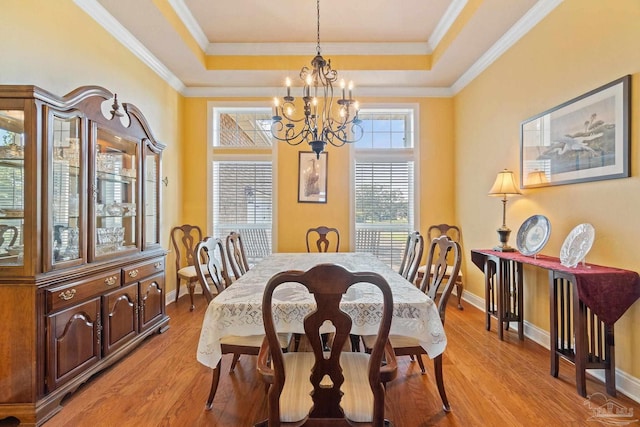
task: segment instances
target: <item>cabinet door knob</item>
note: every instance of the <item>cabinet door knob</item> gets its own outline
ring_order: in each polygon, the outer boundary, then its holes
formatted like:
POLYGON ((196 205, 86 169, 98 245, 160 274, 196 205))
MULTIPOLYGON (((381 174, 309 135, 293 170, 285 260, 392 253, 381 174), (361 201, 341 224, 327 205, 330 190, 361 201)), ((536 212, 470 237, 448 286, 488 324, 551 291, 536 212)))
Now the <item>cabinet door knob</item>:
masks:
POLYGON ((59 294, 59 298, 66 301, 71 299, 75 297, 76 291, 75 289, 70 289, 65 291, 64 291, 59 294))
POLYGON ((104 282, 106 285, 107 286, 111 286, 115 285, 117 281, 117 277, 116 276, 112 276, 105 279, 104 282))
POLYGON ((161 269, 162 265, 162 263, 160 262, 156 262, 154 265, 155 269, 161 269))
POLYGON ((133 278, 137 277, 138 273, 138 270, 136 269, 134 270, 132 270, 128 272, 129 277, 133 278))

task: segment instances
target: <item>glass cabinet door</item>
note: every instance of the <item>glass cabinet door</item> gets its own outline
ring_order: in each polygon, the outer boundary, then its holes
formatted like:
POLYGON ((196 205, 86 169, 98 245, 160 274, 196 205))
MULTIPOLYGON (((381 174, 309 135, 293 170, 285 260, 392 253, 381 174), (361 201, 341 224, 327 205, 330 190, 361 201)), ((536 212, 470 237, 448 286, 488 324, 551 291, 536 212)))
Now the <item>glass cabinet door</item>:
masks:
POLYGON ((144 218, 144 247, 146 248, 160 244, 159 229, 159 190, 159 180, 160 154, 153 152, 148 146, 145 147, 144 168, 144 218))
POLYGON ((0 110, 0 266, 22 266, 24 262, 24 238, 23 234, 24 224, 25 168, 24 143, 24 110, 0 110))
POLYGON ((51 166, 49 175, 50 189, 51 193, 49 202, 52 239, 51 240, 51 262, 54 267, 58 264, 83 259, 83 252, 81 246, 83 215, 83 198, 81 192, 82 178, 81 169, 82 163, 81 158, 80 117, 63 117, 53 114, 50 123, 50 133, 49 137, 52 144, 51 166))
POLYGON ((123 251, 139 249, 137 220, 138 200, 137 178, 138 174, 137 153, 138 144, 99 128, 97 132, 94 169, 95 173, 94 189, 94 222, 95 226, 94 235, 94 257, 98 258, 121 253, 123 251))

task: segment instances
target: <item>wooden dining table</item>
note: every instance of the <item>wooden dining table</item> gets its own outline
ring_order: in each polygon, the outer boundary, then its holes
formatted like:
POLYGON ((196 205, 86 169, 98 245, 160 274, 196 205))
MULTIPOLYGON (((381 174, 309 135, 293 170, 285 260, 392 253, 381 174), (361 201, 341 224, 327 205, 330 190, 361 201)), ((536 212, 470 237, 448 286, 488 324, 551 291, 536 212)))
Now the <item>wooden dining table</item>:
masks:
MULTIPOLYGON (((417 338, 431 359, 444 352, 447 340, 437 308, 433 300, 372 254, 364 253, 277 253, 268 256, 213 299, 206 310, 197 350, 197 360, 204 365, 215 369, 222 356, 220 338, 231 335, 243 336, 264 334, 262 314, 262 299, 265 286, 269 279, 278 272, 289 270, 306 270, 318 264, 327 263, 339 264, 351 271, 371 271, 381 274, 390 284, 393 296, 393 315, 390 333, 417 338)), ((282 333, 304 333, 303 324, 304 317, 315 309, 315 300, 301 284, 287 283, 279 287, 273 297, 273 312, 277 330, 282 333)), ((369 283, 359 283, 352 286, 342 299, 341 307, 353 319, 352 334, 363 335, 376 334, 382 314, 382 296, 379 290, 369 283)))

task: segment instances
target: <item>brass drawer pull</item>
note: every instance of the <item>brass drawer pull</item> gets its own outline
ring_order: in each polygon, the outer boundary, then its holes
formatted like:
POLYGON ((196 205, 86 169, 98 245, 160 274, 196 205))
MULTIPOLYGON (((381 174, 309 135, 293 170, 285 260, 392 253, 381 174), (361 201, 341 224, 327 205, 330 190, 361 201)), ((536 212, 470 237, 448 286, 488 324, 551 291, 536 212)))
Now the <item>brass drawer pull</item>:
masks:
POLYGON ((112 286, 116 284, 117 282, 117 276, 110 276, 112 277, 105 278, 104 282, 106 286, 112 286))
POLYGON ((132 270, 128 272, 129 277, 133 278, 137 277, 139 272, 138 269, 134 269, 136 270, 132 270))
POLYGON ((154 265, 155 269, 161 269, 162 267, 162 263, 160 262, 156 262, 154 265))
POLYGON ((75 297, 76 291, 75 289, 70 289, 65 291, 64 291, 59 294, 59 298, 66 301, 70 300, 75 297))

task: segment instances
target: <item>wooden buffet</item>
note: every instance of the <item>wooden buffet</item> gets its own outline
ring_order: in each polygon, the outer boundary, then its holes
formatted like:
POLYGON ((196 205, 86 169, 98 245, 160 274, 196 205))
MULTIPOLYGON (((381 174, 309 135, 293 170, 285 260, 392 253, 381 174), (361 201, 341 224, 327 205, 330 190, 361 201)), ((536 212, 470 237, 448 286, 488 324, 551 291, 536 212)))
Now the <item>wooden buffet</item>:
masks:
POLYGON ((165 312, 165 251, 160 244, 160 185, 162 144, 156 141, 142 113, 132 104, 120 104, 110 91, 96 86, 81 87, 61 98, 34 86, 0 86, 0 324, 0 418, 15 417, 24 425, 40 425, 60 410, 60 401, 93 375, 123 357, 147 336, 167 329, 169 319, 165 312))

